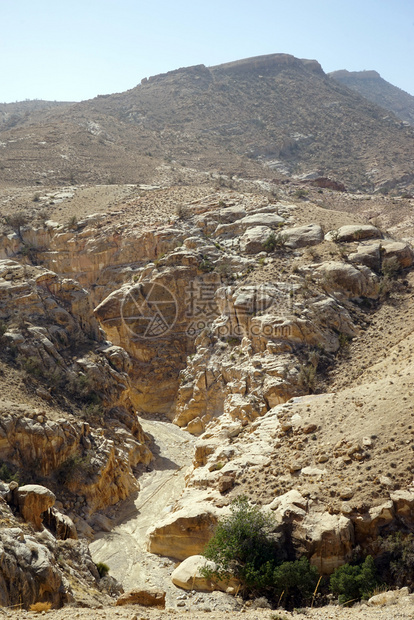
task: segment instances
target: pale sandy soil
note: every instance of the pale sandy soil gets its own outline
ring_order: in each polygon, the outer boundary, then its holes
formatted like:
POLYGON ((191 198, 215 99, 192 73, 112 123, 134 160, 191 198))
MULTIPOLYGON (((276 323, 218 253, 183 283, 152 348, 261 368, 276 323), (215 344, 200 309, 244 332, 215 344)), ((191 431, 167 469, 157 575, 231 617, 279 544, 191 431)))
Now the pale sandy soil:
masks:
POLYGON ((170 575, 176 565, 173 561, 148 553, 145 548, 147 540, 146 533, 149 527, 168 513, 184 488, 184 474, 192 459, 195 438, 171 423, 139 418, 144 431, 156 440, 149 447, 156 456, 148 471, 143 473, 139 478, 140 490, 137 497, 122 503, 105 513, 114 519, 115 525, 110 533, 99 533, 89 547, 94 561, 106 563, 110 568, 110 574, 122 584, 125 590, 155 586, 167 590, 167 604, 173 605, 175 597, 180 593, 170 580, 170 575))
MULTIPOLYGON (((231 618, 239 620, 364 620, 412 620, 414 616, 414 603, 408 601, 379 608, 375 608, 362 604, 350 609, 346 609, 336 606, 329 606, 322 608, 306 609, 305 613, 293 612, 288 612, 281 610, 272 611, 263 609, 225 612, 201 612, 194 610, 156 610, 135 606, 95 609, 88 609, 66 608, 44 614, 52 620, 143 620, 177 620, 180 616, 192 620, 227 620, 231 618)), ((38 615, 31 612, 8 612, 8 618, 32 618, 38 615)))

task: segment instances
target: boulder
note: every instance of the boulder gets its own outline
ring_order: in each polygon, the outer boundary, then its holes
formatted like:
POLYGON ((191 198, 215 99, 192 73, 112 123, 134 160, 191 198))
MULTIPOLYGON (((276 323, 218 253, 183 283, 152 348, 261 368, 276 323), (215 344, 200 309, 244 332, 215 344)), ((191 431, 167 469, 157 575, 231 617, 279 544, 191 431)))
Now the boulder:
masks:
POLYGON ((264 226, 271 227, 278 227, 284 224, 285 220, 281 217, 275 214, 271 213, 257 213, 245 217, 238 221, 241 226, 250 227, 264 226))
POLYGON ((391 241, 383 241, 381 248, 383 255, 383 259, 389 259, 395 257, 399 264, 400 268, 404 269, 412 266, 414 258, 413 250, 411 248, 409 244, 403 242, 391 241))
POLYGON ((231 223, 236 221, 246 216, 246 211, 242 206, 234 206, 222 208, 218 213, 220 223, 231 223))
POLYGON ((393 501, 389 500, 380 506, 373 507, 368 512, 358 516, 357 517, 354 522, 356 542, 359 543, 366 543, 368 539, 376 539, 380 534, 382 529, 393 521, 395 517, 395 513, 393 501))
POLYGON ((380 593, 371 597, 366 603, 370 606, 379 606, 394 605, 398 603, 400 598, 408 597, 410 594, 408 587, 404 587, 398 590, 392 590, 380 593))
POLYGON ((165 609, 165 600, 166 592, 158 588, 149 588, 144 590, 134 589, 123 594, 117 599, 116 604, 118 606, 135 604, 147 607, 155 607, 165 609))
POLYGON ((38 530, 42 530, 42 514, 54 505, 56 498, 52 491, 43 486, 31 484, 32 485, 24 485, 17 490, 17 500, 20 513, 25 520, 31 523, 38 530))
POLYGON ((403 523, 407 528, 413 529, 414 525, 414 493, 410 491, 404 490, 397 490, 390 494, 391 499, 394 504, 395 512, 397 516, 403 523))
POLYGON ((353 225, 346 225, 341 227, 336 231, 330 231, 326 236, 327 240, 334 240, 340 242, 351 242, 366 239, 381 239, 383 235, 379 229, 372 225, 368 224, 357 224, 353 225))
POLYGON ((342 515, 332 515, 327 512, 321 513, 314 512, 307 514, 302 521, 294 523, 292 537, 296 550, 308 556, 312 565, 316 566, 320 574, 329 575, 338 567, 350 560, 354 542, 354 529, 350 519, 342 515))
POLYGON ((402 269, 412 266, 414 259, 414 254, 412 249, 408 243, 390 240, 385 240, 367 244, 360 244, 356 252, 349 255, 350 262, 364 265, 378 272, 385 260, 395 258, 398 266, 402 269))
POLYGON ((265 508, 274 511, 277 521, 281 523, 287 523, 296 520, 301 520, 306 516, 308 507, 308 502, 297 489, 293 489, 275 499, 265 508))
POLYGON ((234 476, 230 475, 223 475, 220 479, 218 484, 218 488, 220 493, 223 494, 230 490, 234 487, 235 481, 234 476))
POLYGON ((104 515, 99 513, 95 513, 89 522, 92 527, 97 531, 110 532, 114 525, 111 519, 104 515))
POLYGON ((233 577, 228 580, 218 582, 206 578, 200 573, 200 569, 206 566, 215 571, 216 566, 214 562, 206 560, 205 556, 199 555, 189 557, 180 564, 173 572, 171 576, 172 581, 176 586, 186 590, 192 590, 208 592, 219 590, 225 591, 229 588, 238 588, 239 582, 233 577))
POLYGON ((240 240, 240 246, 241 250, 247 254, 256 254, 264 250, 263 245, 272 233, 273 232, 271 228, 267 226, 256 226, 248 229, 242 236, 240 240))
POLYGON ((207 560, 203 555, 195 555, 187 558, 172 572, 171 579, 173 584, 185 590, 212 591, 215 589, 214 583, 209 579, 205 577, 200 573, 200 569, 206 566, 214 570, 215 566, 215 563, 207 560))
POLYGON ((322 242, 324 238, 324 234, 320 225, 312 223, 307 225, 291 228, 283 229, 283 233, 284 242, 286 246, 294 249, 303 247, 316 245, 322 242))
POLYGON ((215 236, 233 237, 239 235, 252 228, 260 227, 273 228, 277 228, 284 224, 285 219, 275 214, 266 212, 268 213, 258 213, 250 215, 229 223, 220 223, 214 231, 215 236))
POLYGON ((321 264, 315 271, 321 280, 326 289, 336 292, 342 292, 351 298, 362 297, 377 298, 379 290, 379 280, 371 270, 363 265, 357 268, 352 265, 338 261, 328 261, 321 264))
POLYGON ((216 514, 206 507, 197 505, 179 510, 167 516, 148 531, 148 552, 183 560, 190 556, 200 554, 214 533, 215 528, 218 520, 216 514))
POLYGON ((185 430, 186 430, 190 433, 197 436, 202 434, 205 429, 205 426, 202 420, 198 417, 195 418, 189 422, 185 430))
POLYGON ((379 271, 380 267, 381 257, 380 247, 381 247, 379 242, 367 245, 360 244, 357 249, 357 252, 349 254, 348 258, 350 262, 363 265, 375 271, 379 271))
POLYGON ((21 607, 28 609, 30 605, 40 600, 50 602, 53 607, 61 607, 67 600, 68 585, 56 564, 53 553, 49 548, 51 544, 50 540, 45 544, 40 543, 35 536, 26 535, 21 528, 4 528, 0 529, 0 607, 21 607))
POLYGON ((77 539, 78 536, 76 528, 72 520, 69 516, 62 513, 54 507, 48 509, 44 517, 44 523, 57 539, 64 540, 69 539, 77 539))

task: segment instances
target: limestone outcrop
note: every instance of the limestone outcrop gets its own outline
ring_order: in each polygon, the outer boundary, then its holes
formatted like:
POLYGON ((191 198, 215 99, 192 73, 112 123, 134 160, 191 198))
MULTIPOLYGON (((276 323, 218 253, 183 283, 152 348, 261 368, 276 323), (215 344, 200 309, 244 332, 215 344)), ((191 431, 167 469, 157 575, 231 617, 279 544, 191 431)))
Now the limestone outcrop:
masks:
POLYGON ((213 534, 217 521, 217 510, 208 505, 200 504, 186 507, 171 514, 148 531, 148 550, 152 553, 168 556, 179 560, 183 560, 191 556, 200 554, 213 534))
POLYGON ((379 292, 379 281, 376 275, 366 266, 362 265, 357 268, 352 265, 337 261, 329 261, 317 267, 316 272, 322 283, 328 291, 338 292, 342 292, 350 298, 364 297, 377 299, 379 292))
POLYGON ((338 242, 350 242, 368 239, 381 239, 383 235, 381 231, 376 227, 370 224, 353 224, 340 227, 338 230, 327 233, 328 240, 332 239, 338 242))
MULTIPOLYGON (((39 532, 33 530, 31 526, 18 521, 4 501, 0 499, 0 512, 3 524, 9 524, 0 528, 0 607, 22 606, 26 611, 33 603, 46 602, 51 604, 53 608, 58 608, 65 604, 97 605, 110 602, 110 598, 104 593, 104 585, 101 581, 86 544, 82 541, 70 539, 57 540, 46 528, 39 532)), ((119 592, 119 587, 110 580, 107 585, 119 592)), ((26 493, 26 500, 33 491, 26 493)))
MULTIPOLYGON (((307 418, 306 398, 316 391, 318 369, 326 370, 337 354, 364 326, 363 306, 378 304, 384 273, 410 268, 414 255, 408 243, 389 239, 376 226, 361 224, 342 226, 324 236, 322 228, 336 218, 326 213, 320 223, 308 222, 306 208, 261 197, 239 199, 234 191, 227 204, 215 196, 180 207, 180 213, 169 225, 112 227, 102 214, 65 226, 50 222, 0 237, 0 309, 2 354, 25 374, 37 404, 18 406, 4 398, 1 402, 0 458, 8 467, 29 468, 51 481, 51 492, 32 488, 0 489, 0 495, 20 497, 20 512, 40 532, 42 520, 65 549, 75 549, 77 535, 92 537, 94 528, 109 531, 113 522, 102 514, 91 519, 93 513, 125 499, 138 489, 137 466, 149 464, 152 457, 136 413, 167 415, 176 424, 197 437, 192 467, 185 473, 186 488, 167 516, 148 531, 148 551, 182 560, 201 553, 240 487, 257 476, 269 481, 259 500, 291 540, 298 554, 303 553, 326 575, 350 558, 353 544, 368 545, 394 523, 412 529, 412 491, 396 490, 389 500, 373 507, 353 503, 354 485, 348 484, 332 490, 332 502, 322 500, 317 487, 347 463, 369 461, 372 436, 353 442, 342 440, 334 447, 319 441, 323 420, 307 418), (60 501, 61 512, 53 506, 53 491, 60 501), (53 406, 65 411, 65 417, 54 415, 53 406)), ((176 578, 185 589, 191 583, 209 589, 198 573, 198 560, 192 559, 185 577, 176 578)), ((131 602, 142 594, 129 594, 121 600, 131 602)), ((248 489, 252 497, 259 496, 252 482, 248 489)))
POLYGON ((15 261, 6 259, 0 262, 0 315, 6 328, 1 338, 7 354, 19 364, 36 386, 37 394, 49 401, 54 398, 58 402, 75 401, 84 419, 80 421, 73 415, 68 418, 49 419, 44 411, 24 406, 16 406, 4 399, 0 403, 2 417, 0 423, 0 458, 19 467, 28 467, 44 476, 57 475, 72 493, 85 496, 90 513, 125 498, 138 487, 133 470, 139 462, 148 463, 151 459, 151 454, 145 444, 146 439, 139 424, 130 398, 131 384, 129 373, 131 361, 126 351, 105 340, 93 315, 91 301, 86 290, 72 280, 60 278, 54 273, 38 267, 26 267, 15 261), (89 423, 94 418, 99 420, 100 431, 93 432, 89 423))
POLYGON ((227 581, 217 581, 205 577, 200 572, 202 568, 207 567, 214 571, 216 567, 215 563, 207 560, 203 555, 195 555, 189 557, 179 564, 179 566, 172 572, 171 579, 174 585, 185 590, 194 590, 202 592, 210 592, 218 589, 225 592, 231 590, 235 591, 239 586, 239 582, 235 578, 231 578, 227 581))
POLYGON ((54 505, 56 499, 54 494, 48 489, 40 485, 32 485, 20 486, 17 491, 17 499, 19 510, 24 520, 31 523, 35 529, 40 530, 42 527, 42 514, 54 505))
POLYGON ((294 543, 297 547, 299 554, 303 553, 308 556, 312 565, 316 566, 320 574, 330 574, 337 568, 351 559, 354 541, 354 529, 350 519, 342 515, 332 515, 326 512, 322 513, 314 512, 306 515, 303 519, 294 524, 292 535, 294 543))
POLYGON ((312 223, 307 225, 289 228, 284 228, 282 234, 283 240, 283 244, 287 247, 294 249, 304 247, 317 245, 323 241, 324 235, 322 227, 317 224, 312 223))
POLYGON ((307 386, 303 384, 300 368, 301 364, 295 355, 297 347, 322 347, 327 351, 336 351, 339 347, 338 333, 352 337, 358 332, 347 310, 332 298, 322 296, 311 302, 302 316, 297 315, 303 304, 292 301, 291 293, 298 293, 299 287, 292 286, 291 290, 283 284, 216 289, 215 300, 220 316, 196 338, 196 354, 189 359, 186 369, 181 373, 181 381, 176 401, 174 422, 199 435, 210 421, 224 414, 245 424, 252 421, 276 405, 287 401, 293 396, 305 392, 307 386))

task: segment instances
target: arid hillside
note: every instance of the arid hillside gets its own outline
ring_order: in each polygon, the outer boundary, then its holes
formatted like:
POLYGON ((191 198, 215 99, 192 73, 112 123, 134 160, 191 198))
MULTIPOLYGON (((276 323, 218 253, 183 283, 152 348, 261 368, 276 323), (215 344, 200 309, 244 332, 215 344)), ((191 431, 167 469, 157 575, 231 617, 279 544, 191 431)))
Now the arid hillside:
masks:
POLYGON ((168 619, 186 611, 191 618, 303 619, 380 620, 414 618, 413 572, 414 542, 414 354, 414 197, 413 127, 325 74, 317 62, 276 53, 209 68, 200 65, 145 79, 131 91, 74 104, 39 101, 0 105, 0 616, 26 618, 36 609, 58 619, 86 618, 168 619), (206 545, 239 500, 267 521, 267 543, 272 550, 263 583, 201 574, 206 545), (373 578, 349 600, 357 609, 337 605, 340 592, 330 588, 330 576, 349 562, 357 572, 369 555, 373 578), (313 583, 293 601, 283 582, 275 586, 275 574, 283 564, 292 576, 300 564, 313 583))
MULTIPOLYGON (((111 602, 122 589, 154 587, 165 593, 167 614, 183 608, 200 615, 204 610, 235 614, 253 603, 231 593, 179 589, 171 579, 177 562, 200 553, 218 522, 228 511, 231 500, 243 494, 263 510, 274 514, 281 529, 291 537, 294 554, 305 554, 324 576, 349 559, 356 549, 378 554, 378 537, 411 530, 414 499, 412 484, 412 292, 412 199, 355 194, 295 183, 267 188, 252 181, 239 181, 240 189, 218 188, 214 182, 197 184, 198 172, 183 185, 168 185, 175 172, 165 167, 164 188, 124 185, 10 188, 1 190, 2 215, 0 290, 1 457, 2 539, 10 563, 14 557, 20 578, 10 569, 5 575, 2 604, 27 606, 40 601, 65 608, 56 617, 72 613, 66 605, 106 606, 105 615, 112 618, 111 602), (53 587, 44 592, 44 575, 19 556, 21 537, 38 553, 46 554, 53 587), (95 569, 103 562, 109 566, 111 579, 101 580, 95 569), (24 494, 37 498, 34 516, 25 508, 24 494), (390 211, 394 216, 392 235, 386 228, 390 211), (25 586, 28 574, 34 577, 30 591, 25 586)), ((411 608, 411 598, 403 598, 397 609, 401 616, 411 608)), ((348 612, 330 608, 331 617, 348 617, 348 612)), ((367 617, 383 617, 367 609, 367 617)))
POLYGON ((377 71, 360 71, 350 72, 346 70, 341 70, 327 74, 338 82, 357 92, 370 101, 390 111, 402 120, 414 126, 414 97, 408 93, 384 80, 377 71))
POLYGON ((179 172, 191 168, 208 175, 271 179, 330 176, 349 187, 370 190, 412 187, 414 175, 413 160, 414 131, 356 93, 328 78, 316 61, 300 60, 286 54, 274 54, 208 68, 203 65, 185 68, 145 79, 136 87, 124 93, 99 97, 74 105, 48 109, 21 117, 12 128, 0 129, 0 180, 7 184, 43 185, 94 182, 115 183, 156 183, 162 173, 162 165, 173 162, 179 172))

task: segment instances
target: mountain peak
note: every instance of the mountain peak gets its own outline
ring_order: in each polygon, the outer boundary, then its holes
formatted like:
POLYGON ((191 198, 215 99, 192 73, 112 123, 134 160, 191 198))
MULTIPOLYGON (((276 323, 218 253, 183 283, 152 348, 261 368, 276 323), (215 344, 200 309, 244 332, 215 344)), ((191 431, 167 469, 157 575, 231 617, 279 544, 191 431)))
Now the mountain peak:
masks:
POLYGON ((284 68, 289 67, 301 67, 320 74, 325 75, 320 64, 316 60, 300 59, 288 54, 279 53, 257 56, 218 65, 211 67, 211 71, 221 71, 239 73, 244 73, 254 71, 259 71, 265 74, 271 73, 275 70, 279 71, 284 68))
POLYGON ((373 70, 365 71, 353 71, 341 70, 329 73, 328 76, 336 81, 357 92, 370 101, 378 105, 391 111, 404 122, 414 125, 414 97, 383 79, 378 72, 373 70))
POLYGON ((353 78, 361 80, 376 79, 382 79, 380 74, 377 71, 373 70, 353 71, 349 71, 344 69, 332 72, 327 75, 335 79, 353 78))

